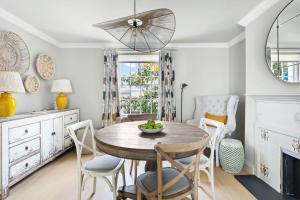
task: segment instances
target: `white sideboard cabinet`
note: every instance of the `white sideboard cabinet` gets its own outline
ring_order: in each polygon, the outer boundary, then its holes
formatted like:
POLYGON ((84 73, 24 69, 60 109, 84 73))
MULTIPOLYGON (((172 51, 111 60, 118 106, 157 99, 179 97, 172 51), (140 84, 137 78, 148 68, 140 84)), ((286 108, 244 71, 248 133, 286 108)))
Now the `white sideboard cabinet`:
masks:
POLYGON ((79 109, 71 109, 60 111, 55 110, 35 112, 27 114, 18 115, 8 118, 0 118, 1 158, 1 195, 2 199, 8 196, 9 188, 24 178, 66 151, 73 146, 73 142, 66 131, 65 127, 79 121, 79 109))

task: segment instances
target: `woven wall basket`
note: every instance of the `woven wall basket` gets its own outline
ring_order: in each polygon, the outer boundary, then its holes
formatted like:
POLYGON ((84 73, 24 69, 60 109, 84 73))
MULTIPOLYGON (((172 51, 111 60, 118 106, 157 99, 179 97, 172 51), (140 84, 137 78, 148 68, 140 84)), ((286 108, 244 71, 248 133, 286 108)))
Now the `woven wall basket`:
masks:
POLYGON ((24 41, 16 34, 12 32, 0 31, 0 70, 3 71, 15 71, 21 73, 19 74, 24 74, 29 69, 30 63, 30 56, 28 48, 24 41))
POLYGON ((30 93, 37 93, 39 91, 40 87, 40 83, 39 78, 35 75, 30 75, 28 76, 27 76, 24 82, 24 84, 26 91, 28 91, 30 93))
POLYGON ((55 73, 55 65, 53 59, 49 56, 44 54, 40 54, 37 59, 36 64, 36 68, 38 73, 42 78, 46 80, 50 80, 54 77, 55 73))

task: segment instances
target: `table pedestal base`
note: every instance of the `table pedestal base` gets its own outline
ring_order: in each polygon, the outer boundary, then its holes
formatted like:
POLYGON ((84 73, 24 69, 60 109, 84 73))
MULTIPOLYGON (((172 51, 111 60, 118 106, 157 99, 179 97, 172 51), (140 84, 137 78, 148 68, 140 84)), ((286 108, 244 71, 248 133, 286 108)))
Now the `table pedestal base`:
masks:
POLYGON ((157 162, 155 161, 146 161, 145 168, 145 172, 152 171, 156 171, 157 169, 157 162))
POLYGON ((134 185, 130 185, 128 186, 122 186, 118 188, 118 193, 117 200, 126 200, 127 198, 135 200, 136 198, 136 186, 134 185))

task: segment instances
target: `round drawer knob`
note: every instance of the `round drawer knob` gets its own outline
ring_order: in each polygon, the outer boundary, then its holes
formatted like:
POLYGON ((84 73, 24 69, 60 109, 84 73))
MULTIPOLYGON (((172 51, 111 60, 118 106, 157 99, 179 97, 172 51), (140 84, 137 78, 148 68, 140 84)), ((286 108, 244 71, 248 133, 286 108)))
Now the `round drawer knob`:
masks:
POLYGON ((27 151, 29 149, 28 146, 25 146, 25 150, 27 151))
POLYGON ((73 120, 72 116, 70 119, 71 120, 73 120))
POLYGON ((25 133, 28 133, 28 130, 26 128, 25 133))
POLYGON ((25 164, 26 169, 29 165, 28 163, 25 163, 25 164))

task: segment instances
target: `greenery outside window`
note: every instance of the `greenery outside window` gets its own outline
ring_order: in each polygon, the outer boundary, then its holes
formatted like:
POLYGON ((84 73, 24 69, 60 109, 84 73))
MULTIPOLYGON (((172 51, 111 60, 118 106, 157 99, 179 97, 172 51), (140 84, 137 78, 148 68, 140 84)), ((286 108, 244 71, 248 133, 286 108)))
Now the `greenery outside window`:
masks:
POLYGON ((121 115, 125 116, 129 114, 143 114, 147 113, 152 114, 156 114, 158 110, 158 101, 159 79, 159 70, 158 61, 159 57, 158 54, 145 54, 129 52, 120 52, 118 56, 119 82, 120 93, 119 98, 121 110, 121 115))

